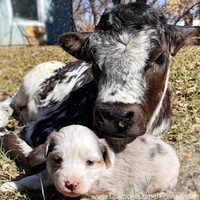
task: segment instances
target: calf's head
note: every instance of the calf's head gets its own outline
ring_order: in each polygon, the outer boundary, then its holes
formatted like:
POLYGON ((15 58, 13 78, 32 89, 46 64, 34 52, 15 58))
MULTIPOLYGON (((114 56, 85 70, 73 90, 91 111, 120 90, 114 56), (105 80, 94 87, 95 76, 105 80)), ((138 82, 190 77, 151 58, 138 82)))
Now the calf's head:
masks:
POLYGON ((120 4, 106 9, 101 18, 93 33, 65 33, 59 38, 59 42, 62 48, 77 58, 84 60, 92 64, 94 78, 98 87, 96 103, 94 110, 94 127, 108 136, 119 138, 134 138, 147 132, 152 133, 157 119, 163 118, 163 125, 161 121, 159 125, 166 129, 170 122, 170 105, 163 104, 170 104, 167 88, 169 73, 169 61, 170 55, 174 56, 178 51, 189 39, 194 30, 193 28, 184 28, 168 25, 166 20, 162 13, 145 4, 134 3, 128 4, 120 4))
POLYGON ((59 132, 55 132, 51 133, 46 142, 44 148, 45 156, 47 159, 47 169, 50 176, 52 177, 54 184, 58 191, 67 196, 73 197, 85 194, 91 189, 95 181, 97 181, 114 162, 115 156, 113 152, 108 147, 104 139, 100 139, 89 129, 85 127, 78 125, 72 125, 67 127, 62 128, 59 132))

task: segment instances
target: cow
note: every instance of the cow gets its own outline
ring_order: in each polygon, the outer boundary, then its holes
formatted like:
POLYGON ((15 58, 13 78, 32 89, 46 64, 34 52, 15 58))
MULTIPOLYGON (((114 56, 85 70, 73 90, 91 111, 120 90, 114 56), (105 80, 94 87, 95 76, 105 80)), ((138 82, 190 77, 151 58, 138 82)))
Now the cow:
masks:
POLYGON ((93 33, 66 33, 61 35, 59 39, 60 46, 66 51, 77 58, 83 60, 88 63, 91 63, 93 76, 97 87, 97 95, 93 112, 93 128, 102 133, 110 143, 115 144, 116 142, 123 143, 128 143, 134 140, 136 137, 147 133, 155 136, 161 138, 164 132, 170 125, 172 113, 171 108, 170 93, 168 89, 168 82, 170 70, 170 56, 175 56, 182 46, 191 42, 191 36, 197 31, 193 28, 185 28, 167 24, 167 20, 162 13, 143 3, 131 3, 127 4, 119 4, 106 9, 101 18, 93 33))
MULTIPOLYGON (((2 115, 7 117, 20 110, 27 124, 18 135, 31 146, 36 147, 45 142, 49 134, 53 131, 59 131, 62 127, 74 124, 79 124, 87 127, 95 131, 99 137, 106 139, 116 152, 123 150, 127 144, 131 142, 139 136, 146 134, 150 134, 156 137, 160 138, 164 132, 170 125, 172 113, 171 108, 170 93, 168 89, 168 81, 170 69, 169 61, 171 56, 176 55, 180 48, 191 41, 191 37, 195 34, 195 28, 190 28, 180 27, 168 24, 166 19, 161 12, 143 3, 118 4, 106 9, 101 18, 93 33, 83 33, 71 32, 62 34, 59 39, 60 46, 66 51, 80 60, 75 62, 67 63, 57 62, 53 61, 41 64, 36 67, 26 75, 19 91, 0 105, 1 109, 2 115)), ((5 125, 6 120, 2 120, 1 126, 5 125)))

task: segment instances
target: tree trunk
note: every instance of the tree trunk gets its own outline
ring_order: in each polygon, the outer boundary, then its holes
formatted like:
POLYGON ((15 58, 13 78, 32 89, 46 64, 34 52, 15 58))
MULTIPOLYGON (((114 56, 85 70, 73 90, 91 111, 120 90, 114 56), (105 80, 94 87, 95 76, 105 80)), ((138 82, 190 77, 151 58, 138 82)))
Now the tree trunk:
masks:
POLYGON ((94 19, 94 25, 96 26, 98 23, 98 15, 97 10, 95 4, 95 0, 89 0, 91 6, 92 12, 94 19))
POLYGON ((107 8, 110 1, 111 0, 105 0, 104 3, 104 7, 107 8))

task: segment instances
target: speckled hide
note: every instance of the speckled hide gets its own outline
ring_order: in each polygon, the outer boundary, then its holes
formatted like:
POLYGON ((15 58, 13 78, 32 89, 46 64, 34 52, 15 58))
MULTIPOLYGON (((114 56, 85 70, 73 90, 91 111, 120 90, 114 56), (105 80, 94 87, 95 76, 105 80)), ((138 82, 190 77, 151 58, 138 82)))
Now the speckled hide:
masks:
POLYGON ((151 134, 160 138, 164 132, 169 127, 171 120, 171 109, 170 94, 168 90, 169 66, 170 55, 175 55, 182 46, 187 43, 191 36, 195 32, 194 28, 186 28, 169 25, 162 13, 152 8, 148 5, 140 3, 131 3, 129 4, 119 4, 106 9, 101 18, 93 33, 64 33, 59 39, 60 46, 65 50, 82 61, 78 61, 69 63, 64 63, 55 61, 39 64, 26 75, 18 92, 0 105, 0 116, 4 116, 0 121, 0 127, 6 125, 7 119, 14 111, 18 111, 25 123, 28 123, 25 128, 21 131, 20 136, 30 145, 35 147, 45 142, 48 135, 52 130, 58 130, 63 127, 72 124, 80 124, 95 130, 111 144, 115 146, 116 140, 119 145, 124 146, 132 141, 137 137, 146 133, 151 134))

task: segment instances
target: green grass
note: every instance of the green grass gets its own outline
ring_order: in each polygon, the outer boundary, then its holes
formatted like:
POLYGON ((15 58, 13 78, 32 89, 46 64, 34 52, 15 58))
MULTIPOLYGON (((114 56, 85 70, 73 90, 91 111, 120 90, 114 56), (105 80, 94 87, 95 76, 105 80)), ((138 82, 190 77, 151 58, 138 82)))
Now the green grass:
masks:
MULTIPOLYGON (((168 195, 172 199, 170 195, 191 195, 200 194, 200 46, 184 47, 176 56, 177 57, 171 59, 171 69, 169 81, 169 86, 172 96, 173 119, 170 129, 166 131, 163 140, 172 145, 176 151, 179 157, 181 165, 179 179, 176 189, 164 195, 168 195)), ((36 65, 50 60, 65 61, 74 61, 75 59, 65 52, 60 47, 54 46, 38 46, 40 47, 0 48, 0 100, 4 100, 9 95, 16 92, 22 81, 24 75, 36 65)), ((54 188, 45 188, 44 192, 27 190, 24 192, 16 192, 10 196, 0 195, 0 199, 41 199, 63 199, 63 196, 58 193, 54 188)), ((8 168, 17 169, 13 162, 6 169, 1 168, 6 162, 10 162, 2 152, 0 147, 0 159, 1 157, 0 168, 1 174, 5 175, 5 179, 0 181, 2 183, 11 179, 5 172, 8 168)), ((16 126, 16 122, 11 120, 9 124, 11 128, 16 126)), ((156 198, 157 200, 163 198, 156 198)))
POLYGON ((41 174, 40 176, 40 180, 42 193, 43 200, 47 199, 45 198, 45 194, 43 185, 41 177, 41 174))

